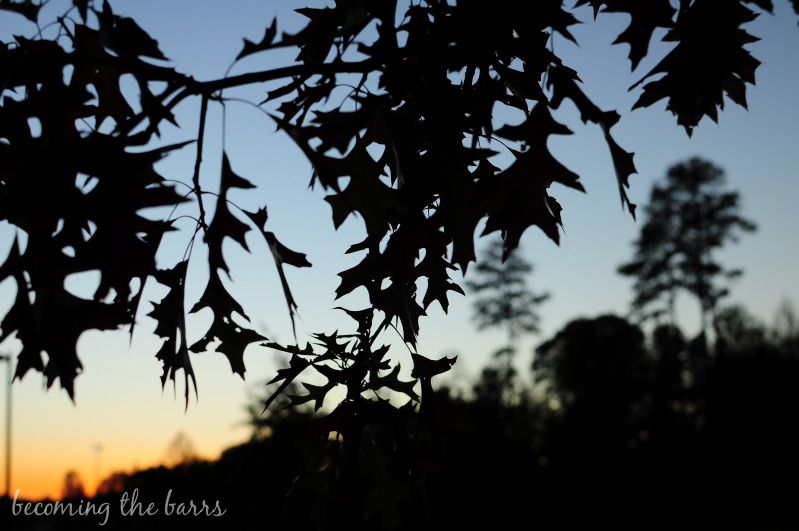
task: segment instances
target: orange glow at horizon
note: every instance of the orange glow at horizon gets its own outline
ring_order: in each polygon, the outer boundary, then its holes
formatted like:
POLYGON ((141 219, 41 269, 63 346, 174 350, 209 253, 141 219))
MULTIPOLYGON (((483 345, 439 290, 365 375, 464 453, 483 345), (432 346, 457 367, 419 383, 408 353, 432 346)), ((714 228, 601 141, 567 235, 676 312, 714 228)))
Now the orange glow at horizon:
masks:
MULTIPOLYGON (((223 449, 246 440, 249 434, 243 407, 252 385, 231 374, 224 356, 198 356, 194 367, 199 375, 199 398, 192 398, 186 410, 180 385, 174 395, 170 386, 162 391, 160 381, 160 363, 135 347, 129 348, 127 335, 123 333, 87 333, 81 338, 79 349, 85 369, 76 383, 76 401, 71 402, 64 391, 56 388, 44 390, 41 375, 31 373, 13 384, 13 420, 11 497, 18 489, 20 499, 60 499, 65 475, 74 470, 79 476, 87 495, 93 495, 99 482, 115 471, 130 472, 162 464, 171 441, 180 431, 189 436, 199 458, 216 459, 223 449)), ((253 383, 270 369, 265 362, 250 361, 253 383)), ((0 468, 5 474, 4 463, 0 461, 0 468)))
MULTIPOLYGON (((27 449, 14 464, 11 497, 17 492, 20 499, 38 500, 43 499, 61 499, 65 475, 71 471, 77 472, 87 496, 94 496, 100 482, 114 472, 130 473, 163 464, 163 449, 148 448, 144 451, 133 453, 119 453, 113 457, 105 455, 105 449, 99 454, 99 478, 96 457, 91 448, 78 448, 70 447, 61 452, 46 452, 38 454, 34 448, 27 449)), ((201 454, 199 458, 212 459, 219 457, 217 451, 215 454, 201 454)))

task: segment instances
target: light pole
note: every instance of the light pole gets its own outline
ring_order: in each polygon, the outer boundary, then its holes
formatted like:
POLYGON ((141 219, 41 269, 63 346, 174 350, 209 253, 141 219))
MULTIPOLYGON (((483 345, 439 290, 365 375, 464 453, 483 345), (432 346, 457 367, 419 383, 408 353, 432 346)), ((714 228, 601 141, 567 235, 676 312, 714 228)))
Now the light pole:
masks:
POLYGON ((5 472, 5 493, 7 498, 11 499, 11 477, 12 419, 12 357, 9 355, 4 355, 0 354, 0 361, 7 363, 7 377, 6 386, 7 390, 6 403, 6 439, 5 472))

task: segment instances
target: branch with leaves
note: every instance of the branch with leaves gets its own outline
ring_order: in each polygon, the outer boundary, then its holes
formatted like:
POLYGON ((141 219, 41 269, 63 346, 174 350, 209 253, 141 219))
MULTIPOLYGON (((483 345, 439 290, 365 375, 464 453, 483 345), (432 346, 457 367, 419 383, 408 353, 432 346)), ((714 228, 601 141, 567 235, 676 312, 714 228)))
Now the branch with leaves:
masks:
MULTIPOLYGON (((83 331, 132 325, 136 318, 145 283, 152 277, 170 291, 152 310, 163 345, 157 354, 164 366, 164 384, 181 371, 194 384, 190 353, 206 350, 217 341, 235 373, 244 374, 243 350, 265 339, 247 326, 246 312, 225 287, 220 270, 229 273, 221 243, 228 237, 246 249, 245 233, 253 229, 262 234, 274 258, 291 320, 297 306, 283 268, 310 266, 304 254, 289 250, 267 226, 266 208, 239 216, 227 197, 228 190, 253 188, 224 156, 214 217, 207 221, 200 170, 208 105, 225 105, 222 90, 279 81, 259 105, 296 144, 315 170, 311 185, 324 188, 336 228, 352 215, 361 218, 367 236, 347 249, 363 258, 340 276, 337 298, 364 289, 372 312, 383 317, 373 336, 395 326, 414 351, 421 317, 435 301, 446 311, 449 291, 462 292, 450 273, 475 261, 475 230, 485 222, 483 234, 501 233, 506 258, 533 225, 558 242, 562 207, 549 191, 554 182, 582 191, 581 178, 553 156, 546 144, 551 137, 571 132, 553 116, 567 99, 576 106, 583 121, 599 125, 610 152, 624 209, 636 212, 626 193, 634 167, 632 154, 616 143, 612 130, 621 115, 594 105, 574 70, 552 51, 552 38, 575 40, 569 29, 577 22, 574 9, 554 0, 532 6, 508 0, 497 3, 421 1, 400 8, 395 0, 335 2, 331 7, 299 9, 308 22, 296 33, 287 33, 271 20, 259 41, 246 39, 234 62, 290 47, 298 51, 295 63, 202 82, 163 63, 166 58, 155 40, 132 19, 115 13, 108 1, 73 0, 63 15, 44 27, 38 21, 42 1, 2 0, 0 9, 16 13, 37 24, 34 38, 18 37, 0 46, 0 214, 19 234, 0 270, 0 279, 14 279, 18 297, 2 322, 0 339, 16 336, 22 343, 16 377, 32 369, 46 374, 48 385, 58 382, 73 396, 73 382, 81 367, 75 345, 83 331), (200 122, 190 194, 183 195, 154 168, 157 161, 186 143, 152 148, 164 124, 178 125, 173 110, 190 98, 200 99, 200 122), (186 335, 185 277, 194 244, 200 241, 208 247, 209 284, 189 313, 210 309, 214 315, 211 327, 199 341, 189 346, 186 335), (195 226, 185 258, 171 267, 158 267, 156 257, 163 234, 176 229, 175 207, 191 202, 196 206, 195 226), (63 288, 68 274, 99 270, 101 282, 92 300, 76 297, 63 288), (524 119, 516 125, 499 124, 496 109, 500 104, 516 109, 524 119), (330 104, 332 94, 346 85, 351 89, 345 99, 355 110, 330 104), (122 76, 132 77, 140 91, 137 98, 121 89, 122 76), (154 208, 166 214, 155 220, 141 214, 154 208), (505 159, 494 150, 501 146, 510 157, 505 159)), ((689 133, 705 115, 714 119, 726 96, 742 106, 757 63, 745 47, 754 39, 744 28, 758 9, 772 11, 770 0, 654 2, 579 0, 576 7, 590 4, 595 13, 625 13, 631 20, 616 42, 629 45, 633 68, 650 52, 649 44, 658 28, 675 47, 639 82, 644 86, 637 107, 663 101, 689 133)), ((358 372, 367 370, 365 358, 354 357, 358 372)))

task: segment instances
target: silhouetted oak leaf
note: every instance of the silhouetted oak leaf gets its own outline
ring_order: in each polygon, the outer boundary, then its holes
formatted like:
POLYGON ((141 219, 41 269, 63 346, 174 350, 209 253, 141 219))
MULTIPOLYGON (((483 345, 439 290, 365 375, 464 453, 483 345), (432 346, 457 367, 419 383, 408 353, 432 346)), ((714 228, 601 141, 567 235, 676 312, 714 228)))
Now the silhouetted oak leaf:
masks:
POLYGON ((448 291, 453 291, 465 296, 465 293, 461 287, 450 279, 446 272, 455 269, 447 260, 439 256, 428 253, 417 267, 420 273, 427 278, 427 286, 424 298, 422 304, 425 309, 429 307, 434 301, 438 301, 445 314, 448 310, 448 299, 447 295, 448 291))
POLYGON ((383 388, 387 388, 399 393, 404 394, 413 400, 420 400, 414 389, 417 381, 403 381, 399 379, 400 365, 395 365, 393 369, 387 374, 383 376, 371 377, 368 384, 369 388, 376 390, 383 388))
MULTIPOLYGON (((266 384, 269 385, 274 383, 281 382, 279 386, 265 401, 263 410, 266 411, 272 403, 293 381, 301 373, 307 368, 311 366, 311 362, 300 357, 300 353, 294 352, 289 362, 289 366, 278 370, 274 378, 266 384)), ((286 348, 269 343, 267 346, 284 350, 286 348)))
POLYGON ((297 305, 292 294, 285 274, 284 265, 291 265, 297 267, 311 267, 311 263, 307 259, 305 254, 294 251, 288 248, 277 239, 273 232, 265 230, 265 226, 267 219, 267 212, 264 207, 255 212, 249 212, 245 211, 245 213, 257 228, 264 238, 269 248, 278 272, 292 325, 292 329, 295 336, 296 332, 294 315, 297 309, 297 305))
POLYGON ((265 339, 262 335, 237 323, 232 315, 236 313, 246 320, 248 319, 242 307, 228 292, 223 284, 219 272, 220 268, 229 274, 229 269, 224 259, 222 246, 225 238, 230 237, 248 251, 245 236, 250 229, 230 212, 227 197, 229 190, 233 188, 249 189, 254 187, 251 183, 233 172, 226 154, 223 155, 219 195, 213 219, 206 232, 205 239, 208 246, 209 280, 202 297, 192 309, 192 313, 208 308, 215 314, 212 323, 205 335, 189 348, 194 352, 201 352, 207 350, 212 342, 220 340, 216 350, 226 356, 234 373, 244 377, 245 368, 243 358, 245 349, 252 343, 265 339))
POLYGON ((168 379, 175 383, 177 371, 183 370, 185 387, 185 403, 188 408, 189 390, 189 378, 197 395, 196 379, 191 362, 187 343, 184 302, 185 298, 185 283, 188 261, 184 260, 176 264, 173 268, 165 270, 158 270, 153 277, 161 284, 170 289, 161 301, 153 304, 153 309, 148 315, 157 321, 155 334, 165 339, 156 356, 163 364, 162 387, 168 379))
POLYGON ((156 41, 131 18, 118 16, 114 14, 108 1, 103 3, 102 11, 97 14, 100 21, 100 31, 104 45, 121 57, 126 58, 148 57, 157 59, 166 60, 166 58, 160 50, 156 41))
POLYGON ((630 15, 630 20, 626 29, 615 38, 614 44, 626 43, 630 45, 629 57, 633 71, 641 61, 647 55, 652 35, 657 28, 670 28, 673 24, 672 20, 676 12, 669 0, 649 0, 645 2, 634 0, 612 0, 606 2, 605 12, 612 13, 625 13, 630 15))
POLYGON ((223 269, 229 276, 229 269, 223 257, 223 240, 228 237, 234 240, 246 250, 248 250, 245 235, 250 230, 247 225, 234 216, 229 208, 227 195, 231 188, 251 189, 255 187, 251 183, 233 172, 226 154, 223 154, 220 189, 213 219, 209 225, 204 237, 208 247, 208 256, 209 266, 211 270, 223 269))
POLYGON ((457 359, 457 356, 451 357, 444 357, 434 360, 417 353, 412 354, 414 365, 412 373, 412 378, 429 379, 435 376, 443 373, 449 371, 457 359))
POLYGON ((270 49, 277 34, 277 19, 273 19, 271 25, 266 28, 265 33, 261 40, 257 44, 245 38, 243 47, 239 54, 236 56, 236 60, 242 59, 244 57, 263 51, 270 49))
POLYGON ((538 150, 513 153, 517 157, 510 167, 498 174, 493 185, 488 217, 483 234, 489 234, 495 231, 501 231, 505 243, 504 256, 517 247, 524 231, 531 226, 538 226, 549 238, 558 243, 560 238, 559 229, 561 222, 561 208, 558 202, 546 192, 548 188, 554 180, 576 183, 577 176, 561 165, 545 151, 538 150))
POLYGON ((199 352, 206 351, 210 342, 217 338, 220 342, 215 351, 223 353, 230 363, 232 371, 244 379, 245 368, 243 357, 245 349, 252 343, 263 340, 264 336, 250 329, 238 325, 231 319, 224 317, 215 317, 214 323, 204 337, 190 347, 193 352, 199 352))
POLYGON ((265 339, 262 335, 235 322, 233 314, 236 313, 246 320, 248 319, 241 306, 228 292, 224 286, 217 270, 210 271, 209 283, 200 299, 189 312, 194 313, 206 308, 210 309, 214 315, 212 323, 205 335, 190 347, 191 352, 202 352, 208 350, 210 344, 216 340, 221 341, 215 350, 224 354, 230 363, 232 371, 244 378, 245 367, 243 360, 244 351, 250 344, 265 339))
MULTIPOLYGON (((703 117, 707 116, 716 122, 719 109, 723 109, 725 93, 738 103, 745 102, 745 83, 755 84, 755 71, 759 63, 744 46, 758 40, 743 29, 743 25, 752 21, 757 15, 742 2, 716 2, 709 0, 698 0, 682 9, 673 28, 664 36, 664 41, 677 43, 673 49, 653 68, 630 88, 632 89, 645 82, 642 93, 632 109, 649 106, 662 99, 667 99, 667 110, 673 113, 689 135, 703 117)), ((770 5, 758 4, 769 9, 770 5)))
POLYGON ((41 5, 31 0, 2 0, 0 3, 0 10, 4 10, 17 13, 23 16, 32 22, 36 22, 41 5))
POLYGON ((385 314, 386 324, 398 318, 402 328, 403 340, 415 346, 418 337, 419 327, 419 318, 427 314, 424 309, 416 300, 416 289, 415 284, 392 284, 386 288, 375 292, 370 292, 370 300, 374 307, 385 314))
POLYGON ((619 114, 614 111, 603 111, 596 106, 577 84, 579 79, 575 71, 562 65, 557 66, 550 71, 550 77, 548 81, 553 90, 552 106, 558 108, 565 99, 569 99, 577 106, 583 122, 592 122, 600 126, 610 151, 619 189, 622 208, 626 207, 634 219, 635 215, 636 205, 630 201, 626 191, 629 187, 629 177, 636 172, 633 162, 633 154, 622 149, 611 135, 611 128, 619 121, 619 114))
POLYGON ((309 393, 305 395, 293 395, 290 397, 293 405, 299 405, 313 401, 314 403, 314 411, 318 411, 323 406, 324 400, 328 392, 335 388, 338 384, 330 379, 326 384, 319 386, 310 384, 306 382, 302 384, 309 393))
POLYGON ((368 338, 371 330, 374 311, 372 308, 368 308, 361 310, 352 310, 341 307, 337 307, 333 308, 343 311, 358 323, 358 335, 363 338, 368 338))

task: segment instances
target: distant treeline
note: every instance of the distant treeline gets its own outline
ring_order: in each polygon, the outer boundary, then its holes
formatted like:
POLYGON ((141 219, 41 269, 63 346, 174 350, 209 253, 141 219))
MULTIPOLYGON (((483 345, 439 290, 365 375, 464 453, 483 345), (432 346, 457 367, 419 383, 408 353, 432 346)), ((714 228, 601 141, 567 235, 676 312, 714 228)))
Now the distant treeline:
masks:
MULTIPOLYGON (((778 331, 761 326, 738 307, 719 313, 716 337, 687 339, 677 328, 661 325, 648 334, 623 318, 609 315, 573 321, 536 350, 533 385, 513 381, 514 396, 505 393, 511 376, 499 363, 487 367, 468 393, 441 388, 426 411, 403 410, 408 424, 367 428, 360 449, 359 500, 364 508, 363 529, 509 529, 522 526, 534 529, 753 529, 796 529, 799 465, 799 334, 790 314, 778 331), (421 434, 413 429, 418 415, 434 415, 437 429, 421 434), (430 444, 411 444, 421 438, 430 444)), ((309 436, 310 410, 283 408, 277 403, 266 416, 253 416, 253 439, 225 451, 217 462, 191 460, 171 468, 159 467, 128 474, 115 473, 104 481, 97 502, 108 501, 112 508, 107 529, 335 529, 337 518, 352 502, 337 483, 336 468, 342 447, 335 437, 309 436), (172 502, 219 502, 225 516, 164 516, 163 505, 170 488, 172 502), (119 514, 120 496, 138 489, 139 501, 157 503, 160 515, 131 517, 119 514)), ((90 518, 51 519, 49 529, 86 529, 90 518)), ((13 519, 14 529, 45 529, 46 518, 13 519)))

